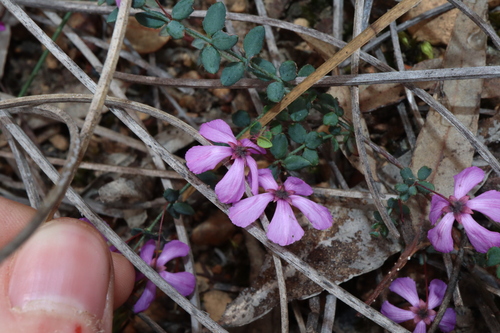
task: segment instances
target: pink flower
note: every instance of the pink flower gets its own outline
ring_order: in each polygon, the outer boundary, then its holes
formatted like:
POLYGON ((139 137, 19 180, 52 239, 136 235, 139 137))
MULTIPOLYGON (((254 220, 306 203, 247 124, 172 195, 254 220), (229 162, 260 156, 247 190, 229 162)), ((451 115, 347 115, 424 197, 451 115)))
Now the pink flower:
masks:
POLYGON ((454 220, 462 224, 471 243, 478 252, 486 253, 491 247, 500 246, 500 234, 495 232, 490 231, 478 224, 472 217, 473 210, 478 211, 487 216, 496 222, 500 222, 500 192, 494 190, 488 191, 470 200, 466 194, 484 179, 484 171, 477 167, 470 167, 465 169, 454 177, 455 183, 454 195, 450 196, 448 200, 438 195, 434 195, 432 198, 429 218, 433 226, 442 214, 446 214, 436 226, 428 232, 428 238, 436 250, 447 253, 453 250, 453 240, 451 234, 454 220))
POLYGON ((121 0, 115 0, 117 7, 120 7, 121 0))
MULTIPOLYGON (((171 285, 184 296, 191 294, 194 290, 196 283, 196 279, 191 273, 187 272, 170 273, 166 271, 166 263, 172 259, 185 256, 189 253, 189 247, 185 244, 177 240, 173 240, 165 245, 161 254, 156 258, 154 258, 154 254, 156 246, 154 240, 150 240, 142 246, 140 253, 141 258, 149 265, 153 267, 165 281, 171 285)), ((143 293, 134 306, 133 311, 136 313, 146 310, 154 300, 156 295, 156 286, 153 282, 148 281, 143 293)), ((136 281, 144 277, 143 273, 137 273, 136 281)))
POLYGON ((5 25, 1 20, 0 22, 0 31, 4 31, 6 29, 5 25))
MULTIPOLYGON (((437 313, 433 309, 442 303, 447 286, 443 281, 436 279, 432 280, 429 286, 428 302, 425 302, 418 297, 415 281, 410 278, 406 277, 394 280, 389 289, 407 300, 411 305, 408 310, 401 309, 393 305, 387 301, 384 302, 381 309, 381 313, 397 323, 413 320, 416 325, 414 333, 426 333, 426 325, 430 325, 437 313)), ((456 314, 453 309, 447 308, 443 317, 438 327, 444 332, 449 332, 453 330, 456 322, 456 314)))
POLYGON ((220 143, 225 143, 230 146, 196 146, 188 150, 185 156, 188 168, 194 173, 198 174, 213 169, 224 159, 228 157, 234 162, 227 173, 215 187, 215 192, 222 203, 233 203, 239 201, 243 195, 245 190, 245 167, 249 167, 249 172, 252 179, 251 186, 253 194, 258 194, 257 162, 249 155, 254 154, 264 154, 266 150, 251 142, 249 139, 237 140, 233 134, 228 124, 222 120, 219 119, 203 124, 200 129, 200 134, 209 140, 220 143))
POLYGON ((326 207, 320 205, 301 196, 307 196, 313 193, 312 188, 303 181, 295 177, 290 177, 285 181, 283 185, 278 185, 269 169, 261 169, 258 171, 259 183, 266 191, 266 193, 256 195, 242 200, 231 207, 229 211, 229 217, 235 225, 242 227, 246 227, 253 222, 263 214, 266 207, 271 201, 275 201, 277 205, 275 213, 272 219, 267 232, 267 237, 272 241, 282 246, 290 244, 301 239, 304 233, 296 219, 293 211, 291 205, 297 207, 309 220, 315 229, 322 230, 329 228, 333 222, 332 216, 326 207))

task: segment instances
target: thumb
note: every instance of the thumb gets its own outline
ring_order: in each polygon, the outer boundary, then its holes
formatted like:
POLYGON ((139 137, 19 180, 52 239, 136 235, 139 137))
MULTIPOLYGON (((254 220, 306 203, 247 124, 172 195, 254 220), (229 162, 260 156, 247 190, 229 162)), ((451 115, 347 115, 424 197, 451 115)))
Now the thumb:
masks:
POLYGON ((113 273, 111 256, 106 244, 100 234, 88 224, 72 219, 62 218, 43 225, 10 260, 0 266, 0 332, 57 332, 66 333, 111 332, 113 304, 113 273))

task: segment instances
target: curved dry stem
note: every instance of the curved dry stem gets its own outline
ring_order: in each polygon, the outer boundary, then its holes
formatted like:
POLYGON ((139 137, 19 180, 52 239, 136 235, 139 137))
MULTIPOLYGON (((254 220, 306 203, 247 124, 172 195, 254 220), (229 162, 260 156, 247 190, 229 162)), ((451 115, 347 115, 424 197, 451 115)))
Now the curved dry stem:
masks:
MULTIPOLYGON (((58 120, 62 120, 68 127, 70 135, 70 145, 66 162, 55 184, 55 185, 47 195, 38 209, 36 214, 25 228, 10 242, 0 250, 0 263, 18 249, 49 216, 51 216, 53 211, 64 197, 66 190, 70 183, 72 178, 72 170, 77 166, 77 155, 80 148, 80 139, 77 126, 67 114, 62 113, 54 113, 52 117, 58 118, 58 120)), ((39 161, 35 158, 34 149, 38 150, 27 136, 15 123, 12 119, 9 113, 0 107, 0 121, 6 129, 18 142, 23 148, 35 161, 38 165, 39 161)))

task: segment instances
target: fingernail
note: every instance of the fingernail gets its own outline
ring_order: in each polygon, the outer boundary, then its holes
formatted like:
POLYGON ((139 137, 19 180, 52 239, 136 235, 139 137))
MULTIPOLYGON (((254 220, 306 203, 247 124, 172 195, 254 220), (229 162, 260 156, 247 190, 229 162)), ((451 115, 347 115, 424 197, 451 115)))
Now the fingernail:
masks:
POLYGON ((97 319, 101 319, 105 310, 107 292, 109 287, 110 267, 109 257, 104 243, 98 234, 89 227, 81 223, 65 220, 58 220, 45 225, 22 246, 14 261, 9 287, 9 295, 12 307, 24 311, 36 310, 62 312, 70 311, 87 312, 97 319))

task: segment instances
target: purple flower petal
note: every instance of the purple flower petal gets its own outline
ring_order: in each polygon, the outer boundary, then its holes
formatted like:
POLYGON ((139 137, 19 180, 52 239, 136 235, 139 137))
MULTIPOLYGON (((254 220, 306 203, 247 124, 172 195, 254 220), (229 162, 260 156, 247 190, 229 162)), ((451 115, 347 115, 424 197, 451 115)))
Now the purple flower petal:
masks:
POLYGON ((414 333, 426 333, 427 330, 425 322, 421 320, 421 321, 418 322, 413 332, 414 333))
POLYGON ((390 319, 397 323, 399 323, 414 319, 416 315, 412 312, 408 310, 404 310, 397 307, 393 305, 387 301, 386 301, 382 304, 381 313, 390 319))
POLYGON ((447 287, 446 283, 438 279, 435 279, 430 282, 429 287, 429 294, 427 303, 429 309, 433 309, 441 304, 445 294, 447 287))
POLYGON ((240 227, 246 227, 260 217, 269 203, 274 199, 274 195, 270 193, 264 193, 244 199, 234 204, 229 210, 229 217, 234 224, 240 227))
POLYGON ((117 7, 119 7, 121 3, 121 0, 115 0, 117 7))
POLYGON ((246 156, 246 164, 249 168, 249 176, 250 184, 251 190, 253 195, 257 195, 259 192, 259 181, 257 164, 255 160, 250 156, 246 156))
POLYGON ((187 166, 193 173, 198 174, 210 170, 214 169, 223 159, 232 155, 233 149, 229 147, 213 146, 196 146, 189 149, 186 153, 185 157, 187 166))
POLYGON ((412 306, 417 307, 419 306, 419 299, 416 288, 416 284, 414 280, 408 277, 404 277, 402 278, 398 278, 394 280, 389 288, 392 291, 396 293, 402 297, 409 302, 412 306))
POLYGON ((156 293, 156 285, 150 281, 148 281, 144 290, 142 294, 136 303, 133 308, 134 313, 138 313, 143 311, 147 309, 153 301, 155 299, 156 293))
POLYGON ((149 265, 151 265, 156 247, 156 244, 154 240, 149 240, 141 247, 140 252, 140 257, 149 265))
POLYGON ((478 252, 485 253, 493 246, 500 247, 500 233, 490 231, 480 225, 468 214, 462 214, 462 223, 466 232, 468 238, 473 246, 478 252))
POLYGON ((496 222, 500 222, 500 192, 493 190, 484 193, 480 195, 475 198, 470 200, 466 203, 467 207, 480 212, 489 217, 496 222))
POLYGON ((265 154, 266 152, 267 151, 263 148, 257 145, 250 140, 248 139, 244 139, 240 140, 241 145, 245 147, 250 148, 249 151, 252 154, 265 154))
POLYGON ((4 31, 6 28, 4 23, 0 21, 0 31, 4 31))
POLYGON ((278 189, 278 185, 272 174, 271 170, 264 168, 265 169, 260 169, 258 170, 259 180, 259 185, 265 189, 266 191, 272 189, 272 190, 276 190, 278 189))
POLYGON ((245 179, 244 168, 245 164, 243 159, 237 158, 224 177, 218 183, 215 188, 215 192, 222 203, 234 203, 240 200, 244 194, 245 186, 245 179))
MULTIPOLYGON (((311 223, 314 228, 319 230, 323 230, 328 228, 332 226, 333 220, 330 212, 327 208, 312 201, 306 198, 299 196, 295 195, 291 195, 289 198, 291 199, 293 205, 297 207, 306 217, 311 223)), ((291 178, 290 176, 287 180, 291 178)))
POLYGON ((159 273, 162 278, 179 292, 181 295, 186 296, 190 295, 194 291, 196 284, 196 279, 192 274, 188 272, 184 272, 172 273, 165 271, 159 273))
POLYGON ((428 231, 428 237, 431 243, 437 251, 445 253, 451 252, 453 249, 453 240, 451 235, 454 219, 453 213, 447 213, 436 226, 428 231))
POLYGON ((455 326, 456 322, 456 315, 455 311, 451 308, 447 308, 443 317, 441 321, 438 326, 443 332, 449 332, 453 330, 455 326))
POLYGON ((276 210, 268 229, 267 236, 269 240, 282 246, 288 245, 301 239, 304 234, 303 230, 297 221, 290 205, 285 200, 278 200, 276 210))
POLYGON ((177 240, 174 240, 167 243, 164 247, 162 252, 159 256, 157 260, 157 267, 165 266, 166 263, 172 259, 186 256, 189 252, 189 246, 182 242, 177 240))
POLYGON ((484 178, 484 171, 477 167, 468 167, 458 174, 454 176, 455 183, 454 196, 458 199, 464 196, 475 186, 481 182, 484 178))
POLYGON ((237 140, 231 130, 227 123, 220 119, 217 119, 212 121, 202 124, 199 131, 200 134, 207 139, 214 142, 225 143, 232 143, 236 144, 237 140))
POLYGON ((284 183, 284 188, 288 191, 294 191, 295 194, 304 196, 308 196, 314 193, 311 187, 301 179, 294 177, 288 177, 284 183))
POLYGON ((443 209, 448 206, 450 205, 450 203, 439 195, 434 194, 432 197, 430 210, 429 217, 430 222, 431 222, 433 226, 441 216, 443 213, 443 209))

